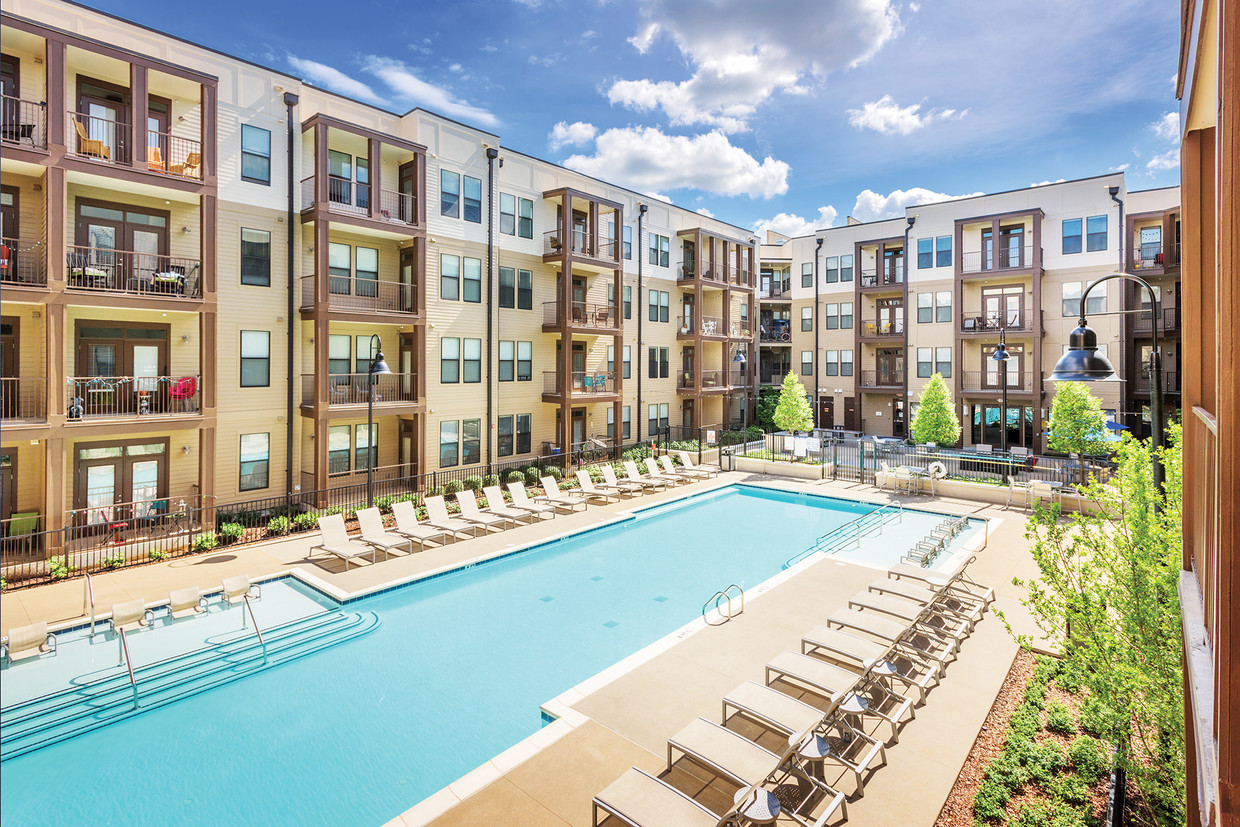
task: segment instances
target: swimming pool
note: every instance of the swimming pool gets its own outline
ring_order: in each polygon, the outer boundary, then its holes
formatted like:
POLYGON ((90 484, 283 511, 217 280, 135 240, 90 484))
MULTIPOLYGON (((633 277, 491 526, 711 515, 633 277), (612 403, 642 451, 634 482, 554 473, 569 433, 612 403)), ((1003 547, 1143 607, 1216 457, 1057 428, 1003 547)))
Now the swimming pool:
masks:
MULTIPOLYGON (((705 600, 729 582, 749 589, 779 572, 785 560, 825 533, 873 509, 873 505, 746 486, 732 486, 672 504, 644 510, 628 521, 543 544, 497 560, 348 603, 347 611, 375 613, 383 622, 374 631, 337 646, 5 762, 0 816, 6 823, 28 824, 240 821, 244 823, 358 824, 383 823, 540 728, 541 704, 697 617, 705 600)), ((898 529, 912 539, 902 548, 891 525, 877 542, 897 555, 941 519, 933 513, 906 510, 898 529)), ((264 586, 264 603, 272 589, 309 593, 303 585, 287 581, 264 586)), ((967 544, 982 530, 980 522, 956 542, 967 544)), ((20 680, 20 665, 3 679, 20 680)))

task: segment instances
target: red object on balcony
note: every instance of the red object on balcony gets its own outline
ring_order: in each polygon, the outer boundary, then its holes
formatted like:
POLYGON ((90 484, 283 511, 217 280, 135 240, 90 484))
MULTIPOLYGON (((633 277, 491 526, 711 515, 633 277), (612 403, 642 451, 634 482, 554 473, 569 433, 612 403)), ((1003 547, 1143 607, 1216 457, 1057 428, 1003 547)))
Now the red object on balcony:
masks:
POLYGON ((168 391, 170 399, 183 401, 191 399, 196 395, 197 389, 196 377, 182 377, 175 382, 168 391))

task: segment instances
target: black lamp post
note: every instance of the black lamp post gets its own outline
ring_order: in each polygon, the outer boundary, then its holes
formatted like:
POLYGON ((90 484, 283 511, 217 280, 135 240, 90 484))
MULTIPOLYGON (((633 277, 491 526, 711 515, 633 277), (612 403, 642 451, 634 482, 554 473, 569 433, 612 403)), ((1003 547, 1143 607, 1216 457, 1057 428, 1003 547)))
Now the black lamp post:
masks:
MULTIPOLYGON (((736 353, 732 361, 736 364, 744 380, 744 372, 746 368, 746 358, 743 351, 743 345, 738 345, 736 353)), ((748 395, 748 387, 746 387, 746 394, 745 403, 742 408, 742 429, 747 428, 748 408, 749 404, 748 395)))
POLYGON ((999 375, 1002 395, 1001 402, 1001 420, 1000 424, 1001 446, 1001 452, 1006 453, 1008 449, 1007 444, 1007 402, 1008 386, 1007 365, 1010 355, 1006 347, 1005 334, 1005 328, 1000 328, 1000 340, 997 348, 991 358, 998 363, 999 375))
POLYGON ((368 451, 367 464, 367 495, 369 507, 374 507, 373 467, 376 454, 374 443, 373 415, 374 403, 374 376, 381 374, 390 374, 391 370, 386 363, 381 348, 381 341, 379 335, 375 334, 371 337, 371 350, 374 355, 368 370, 368 416, 367 447, 368 451))
POLYGON ((1100 284, 1115 279, 1135 281, 1149 293, 1152 313, 1152 345, 1149 368, 1152 387, 1150 413, 1154 450, 1153 481, 1161 493, 1164 481, 1164 469, 1156 451, 1164 446, 1162 369, 1157 328, 1160 317, 1159 299, 1152 286, 1142 278, 1124 273, 1114 273, 1102 277, 1087 286, 1081 298, 1081 313, 1078 327, 1070 334, 1068 350, 1059 360, 1048 378, 1052 381, 1118 381, 1114 368, 1106 357, 1097 354, 1097 337, 1095 331, 1086 324, 1086 302, 1091 291, 1100 284))

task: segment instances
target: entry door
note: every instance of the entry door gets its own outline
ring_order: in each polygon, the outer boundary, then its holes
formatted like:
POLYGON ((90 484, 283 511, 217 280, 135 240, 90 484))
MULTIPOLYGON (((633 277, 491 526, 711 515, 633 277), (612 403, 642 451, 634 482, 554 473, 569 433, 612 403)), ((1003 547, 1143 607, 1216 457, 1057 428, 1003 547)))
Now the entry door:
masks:
POLYGON ((16 454, 11 452, 0 454, 0 520, 8 520, 16 508, 16 489, 15 484, 16 454))
POLYGON ((817 427, 824 428, 834 428, 834 401, 833 397, 821 397, 820 400, 818 423, 817 427))
POLYGON ((402 312, 416 312, 416 298, 413 277, 415 262, 415 252, 413 248, 406 248, 401 250, 400 257, 400 298, 399 307, 402 312))
POLYGON ((686 432, 694 430, 694 408, 692 400, 684 400, 682 404, 682 427, 686 432))
POLYGON ((118 269, 117 251, 123 238, 123 212, 108 210, 119 215, 119 221, 100 216, 81 219, 79 223, 78 243, 88 248, 85 252, 85 262, 71 261, 70 279, 72 286, 114 289, 119 286, 124 276, 118 269), (87 269, 79 270, 79 264, 85 264, 87 269))
POLYGON ((879 384, 886 386, 901 384, 904 361, 903 350, 880 350, 877 354, 877 369, 879 384))
POLYGON ((1021 287, 990 291, 984 290, 982 297, 982 311, 987 327, 1018 328, 1022 327, 1024 291, 1021 287))
POLYGON ((154 274, 165 271, 166 267, 160 260, 160 256, 162 236, 160 232, 131 225, 126 226, 126 249, 132 252, 128 275, 131 284, 137 285, 145 289, 151 289, 154 284, 154 274))
POLYGON ((15 317, 5 317, 0 320, 0 381, 0 407, 5 418, 17 417, 20 406, 19 400, 20 382, 18 376, 18 365, 19 319, 15 317))
MULTIPOLYGON (((19 222, 19 191, 18 187, 4 186, 0 188, 0 237, 6 240, 5 245, 12 248, 16 246, 15 241, 20 237, 19 222)), ((11 258, 0 275, 10 276, 14 268, 11 258)), ((11 248, 8 254, 13 257, 14 252, 11 248)))
POLYGON ((1023 226, 1002 228, 1000 231, 1002 248, 1000 256, 1000 267, 1019 268, 1025 266, 1023 244, 1024 237, 1023 226))
POLYGON ((122 490, 122 449, 109 449, 107 453, 116 455, 79 461, 76 507, 86 509, 83 522, 88 525, 104 524, 117 518, 114 506, 123 502, 122 490))
POLYGON ((881 299, 876 302, 877 318, 877 333, 882 334, 898 334, 902 332, 903 324, 903 305, 901 300, 895 299, 881 299))
POLYGON ((409 477, 416 476, 417 462, 414 421, 401 418, 399 422, 398 463, 400 467, 400 473, 402 477, 409 477))
POLYGON ((588 217, 586 213, 574 210, 572 216, 573 245, 572 249, 574 253, 592 255, 589 246, 589 232, 588 217))
POLYGON ((400 387, 401 399, 405 401, 411 401, 416 399, 417 390, 416 385, 416 377, 414 373, 414 336, 410 334, 401 334, 399 342, 399 357, 400 387))
MULTIPOLYGON (((573 342, 571 354, 572 360, 572 388, 580 390, 583 386, 583 381, 585 373, 586 352, 584 343, 578 342, 573 342)), ((573 441, 577 441, 575 437, 573 441)))
POLYGON ((585 279, 574 277, 572 281, 572 320, 576 323, 581 323, 585 321, 587 317, 586 300, 586 293, 587 287, 585 279))
POLYGON ((114 163, 125 163, 129 161, 128 118, 128 106, 126 101, 110 100, 105 96, 121 98, 120 93, 113 93, 90 84, 92 90, 95 94, 83 92, 79 100, 79 110, 87 136, 92 141, 101 141, 109 159, 114 163))
POLYGON ((586 440, 586 413, 584 408, 576 408, 572 410, 571 423, 571 440, 574 446, 580 447, 586 440))
POLYGON ((398 213, 399 219, 406 223, 414 223, 416 219, 415 207, 416 199, 417 165, 415 161, 400 165, 398 173, 399 202, 398 213))

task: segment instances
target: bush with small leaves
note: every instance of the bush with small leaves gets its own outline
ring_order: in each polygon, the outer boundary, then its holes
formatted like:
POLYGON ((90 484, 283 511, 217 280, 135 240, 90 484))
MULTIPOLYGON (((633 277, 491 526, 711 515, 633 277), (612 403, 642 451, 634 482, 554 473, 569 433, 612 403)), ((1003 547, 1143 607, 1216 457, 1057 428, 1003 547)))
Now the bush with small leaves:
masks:
POLYGON ((549 477, 558 482, 563 478, 563 473, 560 468, 552 466, 545 469, 544 475, 549 477))
POLYGON ((1076 728, 1071 711, 1063 704, 1057 701, 1052 701, 1047 708, 1047 717, 1046 726, 1049 731, 1064 735, 1072 735, 1076 733, 1076 728))
POLYGON ((1040 710, 1042 709, 1045 701, 1046 683, 1040 681, 1035 678, 1027 686, 1024 695, 1025 704, 1030 704, 1040 710))
POLYGON ((238 541, 243 537, 246 530, 244 526, 239 523, 233 522, 226 522, 219 527, 218 536, 221 545, 227 545, 238 541))
POLYGON ((500 484, 500 479, 499 475, 493 474, 489 474, 484 477, 483 482, 485 487, 495 486, 500 484))
POLYGON ((379 509, 382 514, 390 514, 392 505, 395 498, 390 495, 385 495, 387 496, 376 497, 373 504, 379 509))
POLYGON ((506 482, 511 483, 526 483, 526 474, 520 470, 515 469, 510 471, 509 471, 506 477, 506 482))
POLYGON ((1106 739, 1114 730, 1114 714, 1105 704, 1091 695, 1081 704, 1080 723, 1082 731, 1098 738, 1106 739))
POLYGON ((444 487, 444 493, 446 497, 458 493, 464 489, 463 483, 459 480, 449 480, 444 487))
POLYGON ((531 466, 525 469, 525 480, 526 484, 532 486, 538 484, 542 475, 539 469, 535 466, 531 466))
POLYGON ((122 555, 116 555, 114 556, 103 557, 100 562, 106 569, 114 569, 123 566, 125 562, 125 557, 122 555))
POLYGON ((429 497, 438 496, 443 496, 445 492, 444 486, 432 486, 425 491, 425 496, 429 497))
POLYGON ((1010 724, 1011 732, 1022 740, 1032 740, 1037 731, 1041 728, 1041 721, 1038 707, 1031 703, 1025 702, 1013 714, 1010 724))
POLYGON ((196 552, 202 552, 214 549, 219 545, 218 538, 215 532, 204 532, 197 537, 193 543, 193 550, 196 552))
POLYGON ((481 476, 472 475, 465 478, 463 482, 464 488, 474 492, 478 492, 482 489, 484 482, 481 476))
POLYGON ((1005 750, 1001 755, 992 760, 985 768, 983 772, 985 779, 994 781, 1002 785, 1011 793, 1017 793, 1028 778, 1028 772, 1013 753, 1005 750))
POLYGON ((148 553, 148 559, 153 562, 159 562, 168 559, 169 555, 167 551, 160 549, 151 549, 148 553))
POLYGON ((1066 773, 1055 778, 1051 781, 1049 790, 1052 796, 1073 805, 1080 806, 1088 800, 1091 786, 1083 779, 1076 774, 1066 773))
POLYGON ((1017 813, 1016 818, 1009 822, 1010 827, 1050 827, 1052 815, 1049 805, 1039 802, 1022 804, 1017 813))
POLYGON ((266 528, 268 536, 282 536, 286 535, 291 531, 292 523, 288 517, 282 516, 278 516, 271 519, 266 528))
POLYGON ((1066 661, 1062 663, 1059 671, 1055 678, 1056 685, 1063 691, 1074 695, 1080 693, 1081 683, 1080 665, 1073 661, 1066 661))
POLYGON ((317 527, 317 515, 313 512, 303 512, 293 517, 292 522, 294 531, 300 531, 310 530, 317 527))
POLYGON ((1043 684, 1047 684, 1059 675, 1062 667, 1060 659, 1045 655, 1037 655, 1033 680, 1043 684))
POLYGON ((1010 796, 1006 787, 992 780, 984 780, 973 799, 973 812, 978 819, 985 822, 1004 822, 1006 815, 1005 808, 1010 796))
POLYGON ((1047 785, 1053 778, 1065 768, 1067 762, 1062 748, 1054 741, 1047 740, 1038 743, 1034 749, 1026 756, 1024 762, 1029 771, 1031 779, 1043 785, 1047 785))
POLYGON ((1088 783, 1093 784, 1107 772, 1107 758, 1099 743, 1093 738, 1086 736, 1081 736, 1074 739, 1069 746, 1067 756, 1072 768, 1088 783))

